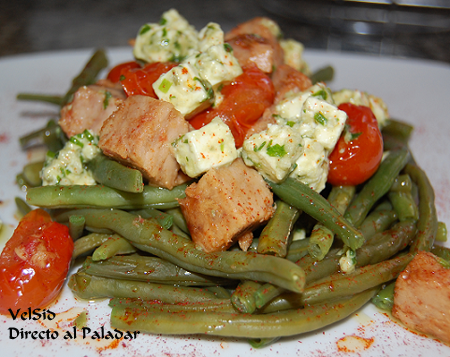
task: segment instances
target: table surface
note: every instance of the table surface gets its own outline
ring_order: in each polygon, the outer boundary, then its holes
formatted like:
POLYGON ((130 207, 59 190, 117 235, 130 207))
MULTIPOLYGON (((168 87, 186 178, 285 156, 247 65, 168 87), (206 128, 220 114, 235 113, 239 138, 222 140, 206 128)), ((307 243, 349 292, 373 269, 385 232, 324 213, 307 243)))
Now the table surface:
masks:
POLYGON ((408 26, 407 31, 398 25, 402 20, 405 7, 390 9, 357 4, 358 15, 350 12, 354 2, 315 0, 283 0, 273 1, 251 0, 228 0, 224 1, 202 0, 167 0, 163 1, 143 0, 17 0, 11 1, 1 0, 0 5, 0 56, 6 56, 46 51, 88 48, 127 46, 130 39, 134 38, 140 26, 145 23, 157 22, 163 12, 174 7, 192 24, 199 30, 210 21, 218 22, 226 32, 237 24, 256 16, 267 16, 277 21, 285 34, 300 41, 308 48, 367 53, 388 56, 429 59, 450 63, 450 9, 432 10, 423 8, 414 10, 413 14, 406 14, 417 22, 416 26, 408 26), (351 19, 352 16, 359 16, 376 26, 382 25, 375 34, 364 34, 365 24, 361 19, 351 19), (354 31, 344 30, 344 26, 350 21, 354 31), (426 28, 427 22, 437 26, 430 30, 426 28), (433 16, 442 16, 437 21, 433 16))

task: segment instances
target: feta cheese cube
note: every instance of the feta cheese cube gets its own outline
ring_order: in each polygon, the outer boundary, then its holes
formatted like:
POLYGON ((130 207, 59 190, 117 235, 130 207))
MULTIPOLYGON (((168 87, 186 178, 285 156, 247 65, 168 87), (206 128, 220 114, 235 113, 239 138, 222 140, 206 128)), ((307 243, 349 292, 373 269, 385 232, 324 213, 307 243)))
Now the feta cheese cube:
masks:
POLYGON ((202 80, 197 70, 191 64, 183 62, 158 78, 152 85, 155 92, 159 99, 172 103, 176 109, 182 113, 185 117, 193 114, 209 106, 214 97, 214 93, 208 81, 202 80))
POLYGON ((237 60, 234 56, 231 49, 225 44, 220 44, 209 47, 206 51, 194 56, 191 56, 184 61, 188 63, 198 71, 200 77, 210 83, 216 89, 220 84, 230 81, 242 73, 242 69, 237 60))
POLYGON ((146 24, 141 27, 137 36, 133 50, 133 55, 138 59, 148 62, 156 62, 179 61, 197 51, 199 44, 198 34, 194 27, 189 24, 187 20, 183 17, 175 10, 171 9, 163 14, 159 23, 150 23, 146 24))
POLYGON ((389 114, 388 109, 386 105, 382 99, 373 95, 357 90, 344 89, 333 93, 333 98, 337 106, 343 103, 348 102, 352 103, 356 105, 361 105, 369 107, 372 111, 376 118, 378 122, 379 127, 381 128, 386 125, 386 121, 390 118, 389 114))
POLYGON ((303 138, 303 152, 297 160, 295 169, 290 173, 289 177, 293 178, 307 185, 317 192, 321 191, 325 188, 329 167, 328 154, 322 145, 317 140, 309 138, 303 138))
POLYGON ((305 101, 303 107, 303 111, 301 123, 296 126, 302 136, 306 136, 310 138, 315 138, 326 150, 332 150, 340 136, 344 128, 347 117, 345 112, 340 110, 335 106, 325 101, 312 96, 310 96, 305 101))
POLYGON ((310 68, 303 58, 304 45, 300 42, 293 39, 283 39, 279 41, 284 53, 284 57, 285 63, 289 65, 297 70, 309 75, 311 74, 310 68))
POLYGON ((235 144, 234 138, 228 126, 217 116, 210 123, 199 129, 188 132, 173 143, 173 147, 176 159, 180 165, 184 173, 191 177, 196 177, 206 172, 213 167, 218 167, 226 165, 234 161, 238 156, 235 144))
POLYGON ((244 141, 241 154, 244 161, 248 166, 255 166, 261 175, 275 182, 280 182, 291 172, 296 161, 302 153, 302 138, 294 129, 286 125, 269 125, 267 129, 261 132, 254 134, 244 141))
POLYGON ((202 52, 206 51, 209 47, 219 45, 224 45, 224 33, 221 28, 219 24, 211 22, 206 26, 200 30, 198 37, 199 37, 199 51, 202 52))

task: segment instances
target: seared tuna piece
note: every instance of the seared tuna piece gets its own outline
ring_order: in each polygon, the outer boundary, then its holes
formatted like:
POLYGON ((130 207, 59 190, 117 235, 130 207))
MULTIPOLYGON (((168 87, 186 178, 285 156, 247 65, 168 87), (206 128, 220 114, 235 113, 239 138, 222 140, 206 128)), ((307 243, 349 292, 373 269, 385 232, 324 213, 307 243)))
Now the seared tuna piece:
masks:
POLYGON ((397 318, 407 326, 418 331, 437 337, 446 343, 450 343, 450 269, 446 268, 440 264, 437 257, 431 253, 427 252, 419 252, 403 272, 398 276, 395 286, 394 307, 393 305, 392 315, 397 318))
POLYGON ((191 184, 186 190, 186 198, 179 200, 182 211, 186 219, 193 241, 206 252, 224 251, 242 237, 241 245, 246 248, 250 245, 248 239, 252 237, 246 234, 269 220, 274 213, 273 200, 273 195, 259 173, 252 168, 246 166, 239 157, 231 165, 210 170, 196 183, 191 184))
POLYGON ((88 129, 95 134, 99 134, 104 121, 113 113, 126 97, 121 87, 116 86, 112 83, 108 81, 101 81, 94 85, 80 87, 74 94, 73 100, 62 108, 59 123, 65 134, 69 137, 81 133, 86 129, 88 129))
POLYGON ((116 160, 141 171, 150 184, 170 189, 191 179, 182 172, 172 152, 171 144, 182 135, 189 131, 188 125, 181 113, 176 110, 172 104, 146 96, 137 95, 128 97, 119 108, 105 121, 100 133, 99 146, 105 155, 112 157, 116 160))

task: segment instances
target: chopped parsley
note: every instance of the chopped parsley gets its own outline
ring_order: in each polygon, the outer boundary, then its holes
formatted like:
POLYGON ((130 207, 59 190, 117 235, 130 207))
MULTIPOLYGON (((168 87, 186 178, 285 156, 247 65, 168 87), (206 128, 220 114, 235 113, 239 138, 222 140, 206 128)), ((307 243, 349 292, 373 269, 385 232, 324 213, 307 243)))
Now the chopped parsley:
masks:
POLYGON ((112 98, 112 96, 111 92, 107 91, 105 91, 105 97, 103 103, 103 108, 106 109, 107 109, 107 106, 108 108, 110 98, 112 98))
POLYGON ((269 145, 267 149, 266 150, 267 154, 272 157, 284 157, 287 153, 285 149, 284 145, 275 144, 272 147, 271 142, 269 142, 269 145))
POLYGON ((324 126, 325 125, 327 124, 328 120, 321 112, 317 112, 314 116, 314 120, 319 124, 324 126))
POLYGON ((151 30, 151 26, 149 24, 145 24, 145 25, 141 27, 139 34, 140 35, 142 35, 151 30))
POLYGON ((266 141, 264 141, 259 147, 255 146, 253 150, 256 152, 260 151, 266 144, 266 141))

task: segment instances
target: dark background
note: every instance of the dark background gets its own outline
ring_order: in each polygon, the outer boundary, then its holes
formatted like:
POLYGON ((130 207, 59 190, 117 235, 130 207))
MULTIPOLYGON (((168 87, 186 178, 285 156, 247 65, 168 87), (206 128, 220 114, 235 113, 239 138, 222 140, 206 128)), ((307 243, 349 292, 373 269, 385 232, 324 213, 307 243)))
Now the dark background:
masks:
POLYGON ((445 7, 401 6, 389 4, 371 4, 338 0, 260 0, 228 0, 224 1, 182 0, 74 0, 70 1, 52 0, 0 0, 0 56, 5 56, 43 51, 103 47, 127 46, 129 39, 134 38, 140 26, 147 22, 157 22, 164 11, 174 7, 192 24, 199 30, 210 21, 218 22, 226 32, 237 24, 256 16, 268 16, 277 21, 286 36, 299 40, 308 48, 376 54, 386 56, 424 58, 450 63, 450 0, 410 0, 421 3, 431 2, 445 7))

